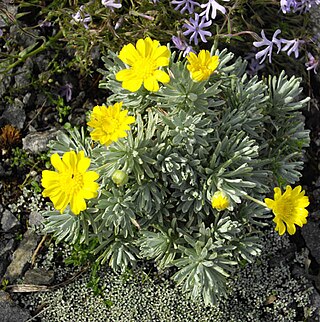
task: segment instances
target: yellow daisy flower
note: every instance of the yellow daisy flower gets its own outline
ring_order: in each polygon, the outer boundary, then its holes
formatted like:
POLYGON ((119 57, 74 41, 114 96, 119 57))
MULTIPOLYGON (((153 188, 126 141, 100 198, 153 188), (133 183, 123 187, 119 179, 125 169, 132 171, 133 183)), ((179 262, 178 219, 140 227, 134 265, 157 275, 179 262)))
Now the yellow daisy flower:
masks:
POLYGON ((207 50, 201 50, 198 55, 198 56, 192 52, 191 51, 187 57, 188 63, 187 68, 190 72, 190 76, 194 81, 199 82, 207 80, 210 76, 216 69, 219 64, 219 57, 217 56, 211 56, 209 51, 207 50))
POLYGON ((220 211, 224 210, 230 206, 230 202, 228 197, 224 192, 220 191, 216 191, 212 197, 211 199, 212 207, 220 211))
POLYGON ((75 151, 65 152, 61 160, 58 154, 53 154, 51 157, 51 162, 53 166, 57 171, 44 170, 42 173, 42 186, 46 189, 41 193, 45 197, 49 197, 53 203, 54 207, 62 213, 69 203, 72 212, 76 215, 87 208, 85 200, 86 199, 96 198, 99 185, 95 181, 100 177, 95 171, 87 171, 90 165, 90 159, 84 156, 84 150, 76 154, 75 151))
POLYGON ((94 107, 90 117, 90 121, 86 124, 94 129, 90 134, 93 141, 99 141, 103 145, 110 145, 111 143, 116 141, 120 138, 126 137, 127 135, 126 131, 131 129, 129 125, 135 122, 135 118, 132 116, 128 116, 128 110, 121 111, 121 109, 123 102, 119 102, 121 103, 116 103, 112 106, 96 106, 94 107))
POLYGON ((279 232, 280 236, 284 234, 287 228, 289 234, 292 235, 296 232, 295 224, 302 227, 302 225, 307 223, 306 217, 308 216, 308 212, 305 208, 309 205, 309 200, 307 196, 305 196, 305 191, 301 191, 301 186, 297 186, 293 190, 290 185, 286 186, 286 190, 282 195, 281 189, 278 187, 274 188, 274 200, 267 198, 264 201, 268 208, 272 210, 275 216, 273 220, 276 224, 275 230, 279 232))
POLYGON ((169 75, 158 68, 160 67, 169 65, 170 52, 166 46, 159 46, 159 41, 151 40, 149 37, 137 40, 136 47, 132 44, 125 45, 120 52, 118 57, 131 68, 119 71, 116 75, 116 80, 121 81, 122 83, 122 87, 132 92, 136 92, 141 87, 142 83, 148 91, 155 92, 159 90, 159 86, 158 82, 167 83, 170 81, 169 75))

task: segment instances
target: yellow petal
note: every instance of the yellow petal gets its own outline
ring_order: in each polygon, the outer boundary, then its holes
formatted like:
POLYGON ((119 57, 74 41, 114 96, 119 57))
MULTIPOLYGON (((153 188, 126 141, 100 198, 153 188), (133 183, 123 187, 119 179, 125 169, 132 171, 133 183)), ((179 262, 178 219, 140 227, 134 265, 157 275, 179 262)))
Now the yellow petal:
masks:
POLYGON ((281 197, 282 193, 281 194, 281 189, 279 187, 275 187, 274 190, 274 200, 276 200, 281 197))
POLYGON ((265 198, 264 201, 268 208, 272 210, 274 207, 274 200, 267 198, 265 198))
POLYGON ((161 70, 156 70, 154 73, 154 75, 157 81, 159 81, 163 83, 168 83, 170 80, 170 78, 168 74, 161 70))
POLYGON ((90 159, 86 157, 84 158, 83 158, 78 162, 77 167, 78 172, 83 173, 85 173, 88 168, 89 168, 90 164, 90 159))
POLYGON ((63 172, 65 170, 65 166, 62 161, 58 154, 56 153, 52 155, 51 155, 50 159, 51 163, 55 169, 56 169, 60 172, 63 172))
POLYGON ((148 91, 155 92, 159 90, 159 85, 155 77, 153 76, 151 76, 144 80, 144 86, 148 91))
POLYGON ((130 66, 132 66, 135 62, 136 60, 140 59, 139 53, 137 51, 133 44, 128 44, 123 47, 118 56, 124 63, 130 66))
POLYGON ((136 77, 135 73, 130 69, 126 69, 119 71, 116 75, 116 80, 119 81, 124 81, 129 80, 137 78, 136 77))
POLYGON ((92 182, 98 179, 99 178, 99 174, 97 172, 93 171, 88 171, 83 174, 83 179, 85 183, 88 182, 92 181, 92 182))
POLYGON ((294 235, 296 231, 296 228, 294 224, 290 223, 285 223, 287 224, 287 228, 288 232, 290 235, 294 235))
POLYGON ((123 88, 128 90, 132 92, 135 92, 139 90, 142 84, 142 79, 133 79, 131 80, 127 80, 123 81, 122 86, 123 88))
POLYGON ((285 225, 284 225, 283 221, 279 220, 277 224, 275 230, 278 231, 279 235, 283 235, 285 233, 286 229, 285 225))
POLYGON ((69 196, 62 192, 55 196, 51 196, 50 198, 54 205, 54 207, 55 209, 60 210, 61 214, 64 211, 67 206, 69 202, 69 196))
POLYGON ((81 196, 77 195, 72 196, 72 197, 70 201, 70 207, 72 212, 76 215, 77 215, 82 211, 86 209, 86 203, 84 199, 81 196))
POLYGON ((63 155, 62 160, 67 168, 74 172, 75 170, 77 158, 75 152, 76 151, 69 151, 71 152, 67 152, 63 155))
POLYGON ((59 173, 58 173, 54 171, 47 170, 43 170, 42 173, 42 178, 41 182, 42 186, 46 188, 53 184, 55 184, 59 179, 59 173))

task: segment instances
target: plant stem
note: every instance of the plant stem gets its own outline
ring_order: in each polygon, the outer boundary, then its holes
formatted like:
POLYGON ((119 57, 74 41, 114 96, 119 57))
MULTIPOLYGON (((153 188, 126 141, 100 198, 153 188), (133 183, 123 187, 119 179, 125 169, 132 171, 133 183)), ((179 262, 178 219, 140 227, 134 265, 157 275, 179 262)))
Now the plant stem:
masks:
POLYGON ((245 197, 250 200, 251 200, 260 205, 264 207, 269 209, 265 203, 255 198, 250 196, 251 195, 242 195, 245 197))
POLYGON ((43 51, 53 43, 60 38, 63 34, 62 30, 60 30, 55 36, 51 38, 46 42, 44 42, 41 46, 34 50, 28 53, 27 53, 12 64, 8 66, 5 70, 0 71, 0 73, 6 73, 21 63, 23 63, 26 59, 39 53, 43 51))

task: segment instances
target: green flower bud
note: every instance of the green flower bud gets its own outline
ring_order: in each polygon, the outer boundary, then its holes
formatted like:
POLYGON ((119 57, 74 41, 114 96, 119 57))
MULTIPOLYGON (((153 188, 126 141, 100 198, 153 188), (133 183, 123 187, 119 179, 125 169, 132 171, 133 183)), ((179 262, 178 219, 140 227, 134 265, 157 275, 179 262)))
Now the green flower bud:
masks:
POLYGON ((119 186, 126 184, 128 181, 128 174, 125 172, 121 170, 117 170, 113 173, 112 177, 112 181, 119 186))

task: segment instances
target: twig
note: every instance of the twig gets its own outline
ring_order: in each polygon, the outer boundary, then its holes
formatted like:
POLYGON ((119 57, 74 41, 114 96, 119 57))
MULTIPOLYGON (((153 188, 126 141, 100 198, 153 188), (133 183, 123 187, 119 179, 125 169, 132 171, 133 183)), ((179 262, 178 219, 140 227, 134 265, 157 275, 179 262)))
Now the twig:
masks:
POLYGON ((52 304, 46 307, 38 313, 31 318, 26 321, 27 322, 33 321, 34 319, 40 315, 45 311, 49 309, 52 305, 52 304))
POLYGON ((52 286, 41 285, 27 284, 22 284, 8 285, 5 289, 9 291, 15 293, 22 292, 20 293, 31 292, 42 292, 55 290, 60 288, 71 283, 79 276, 89 269, 89 265, 85 267, 73 276, 65 281, 62 282, 52 286))
POLYGON ((40 242, 34 252, 31 259, 31 265, 33 266, 35 262, 36 258, 37 255, 40 249, 45 241, 47 237, 47 234, 43 236, 40 242))

